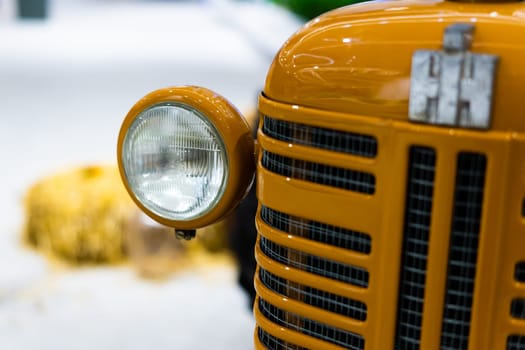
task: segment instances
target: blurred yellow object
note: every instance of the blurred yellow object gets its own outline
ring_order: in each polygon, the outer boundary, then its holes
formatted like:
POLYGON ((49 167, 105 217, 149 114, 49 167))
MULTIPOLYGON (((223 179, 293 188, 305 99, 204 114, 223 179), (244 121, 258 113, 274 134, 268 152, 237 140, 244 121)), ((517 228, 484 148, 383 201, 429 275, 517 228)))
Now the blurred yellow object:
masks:
POLYGON ((74 169, 39 181, 30 188, 25 199, 26 223, 24 233, 25 240, 41 251, 75 263, 110 263, 122 261, 125 256, 124 232, 126 224, 136 211, 129 197, 121 183, 117 166, 92 166, 74 169))
POLYGON ((34 184, 27 193, 25 200, 26 222, 24 232, 24 240, 44 253, 74 263, 117 263, 129 257, 131 264, 141 277, 152 279, 164 279, 180 268, 221 259, 205 258, 209 253, 224 253, 227 249, 227 231, 222 222, 199 230, 199 239, 189 245, 177 240, 171 228, 150 222, 140 214, 122 185, 117 166, 93 166, 73 169, 44 179, 34 184))

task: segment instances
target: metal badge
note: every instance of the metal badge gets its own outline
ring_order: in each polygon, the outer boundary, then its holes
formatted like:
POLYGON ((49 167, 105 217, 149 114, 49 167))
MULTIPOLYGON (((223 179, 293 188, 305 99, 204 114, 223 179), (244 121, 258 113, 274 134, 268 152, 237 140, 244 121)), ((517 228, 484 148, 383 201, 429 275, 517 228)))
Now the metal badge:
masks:
POLYGON ((443 51, 425 50, 419 50, 414 53, 412 60, 411 82, 409 106, 409 117, 411 121, 431 124, 485 129, 490 127, 493 92, 498 56, 486 54, 475 54, 469 51, 472 41, 474 25, 470 24, 459 23, 448 26, 444 32, 443 51))

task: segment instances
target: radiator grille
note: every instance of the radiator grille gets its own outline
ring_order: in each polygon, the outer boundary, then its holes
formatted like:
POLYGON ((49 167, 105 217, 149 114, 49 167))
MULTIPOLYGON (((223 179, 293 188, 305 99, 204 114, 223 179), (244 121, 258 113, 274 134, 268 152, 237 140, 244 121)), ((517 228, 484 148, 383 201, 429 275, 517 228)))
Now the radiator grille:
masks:
POLYGON ((298 315, 278 308, 262 299, 259 299, 259 309, 264 316, 269 320, 281 326, 322 340, 328 342, 353 350, 363 350, 365 345, 365 340, 361 335, 357 334, 327 325, 298 315))
POLYGON ((525 283, 525 261, 521 261, 516 264, 515 271, 515 279, 516 281, 525 283))
POLYGON ((260 328, 258 328, 258 336, 260 341, 267 349, 274 350, 308 350, 308 349, 291 344, 271 335, 260 328))
POLYGON ((507 346, 506 350, 525 350, 525 336, 519 335, 512 335, 508 337, 507 342, 507 346))
POLYGON ((369 274, 367 270, 363 268, 350 265, 344 264, 320 257, 301 252, 290 248, 279 245, 261 236, 260 241, 260 247, 263 253, 270 258, 282 264, 321 276, 362 287, 368 287, 369 274))
POLYGON ((512 317, 520 319, 525 319, 525 299, 514 299, 511 304, 511 313, 512 317))
POLYGON ((344 316, 363 321, 367 318, 367 308, 364 303, 314 288, 305 286, 294 282, 290 282, 271 273, 261 268, 260 271, 260 278, 263 284, 271 290, 279 294, 294 300, 300 301, 306 304, 344 316))
POLYGON ((375 191, 375 176, 369 173, 326 165, 317 163, 294 159, 272 153, 267 151, 263 151, 262 162, 263 167, 274 173, 284 176, 301 180, 308 181, 324 185, 372 195, 375 191))
POLYGON ((377 155, 377 138, 370 136, 361 134, 346 132, 283 121, 264 116, 263 119, 263 132, 270 137, 274 138, 281 141, 309 146, 366 157, 372 158, 377 155))
POLYGON ((468 346, 468 340, 470 328, 471 312, 475 278, 481 217, 486 165, 486 156, 472 153, 460 153, 458 157, 454 203, 448 262, 447 283, 441 335, 441 350, 466 350, 468 346))
POLYGON ((427 262, 433 193, 434 189, 434 183, 436 155, 434 149, 419 147, 412 147, 410 152, 407 187, 403 250, 399 291, 397 325, 395 349, 404 350, 415 350, 420 348, 420 343, 427 262))
POLYGON ((261 217, 264 222, 275 229, 285 232, 292 232, 301 237, 306 237, 311 240, 345 249, 347 249, 366 254, 369 254, 371 250, 371 238, 368 234, 322 223, 288 215, 284 213, 276 211, 265 206, 261 208, 261 217))

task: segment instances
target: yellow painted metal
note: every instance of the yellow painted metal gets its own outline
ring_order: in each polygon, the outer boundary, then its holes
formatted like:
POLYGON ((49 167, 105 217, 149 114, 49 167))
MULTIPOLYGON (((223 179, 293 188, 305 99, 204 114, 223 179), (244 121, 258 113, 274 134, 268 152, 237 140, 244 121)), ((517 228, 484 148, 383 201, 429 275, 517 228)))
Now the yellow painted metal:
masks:
POLYGON ((246 194, 254 178, 254 144, 249 125, 239 112, 223 97, 205 88, 190 86, 180 86, 161 89, 148 94, 134 105, 123 122, 118 139, 117 156, 121 176, 128 192, 137 205, 148 215, 162 224, 180 229, 192 229, 199 228, 213 224, 223 218, 236 207, 238 203, 246 194), (226 189, 219 202, 216 206, 202 216, 188 221, 174 221, 157 215, 146 208, 135 196, 127 181, 122 162, 122 148, 125 136, 131 124, 142 111, 155 105, 172 102, 183 104, 195 109, 205 116, 212 122, 222 139, 227 151, 229 169, 226 189))
MULTIPOLYGON (((296 303, 267 290, 256 277, 256 285, 260 298, 313 320, 363 335, 366 341, 366 350, 392 349, 395 336, 399 276, 405 211, 405 200, 409 150, 411 146, 426 146, 436 150, 437 158, 431 229, 421 341, 421 349, 439 349, 448 260, 449 239, 454 199, 456 157, 461 152, 483 153, 487 159, 486 181, 470 333, 470 350, 503 349, 510 334, 525 334, 525 322, 510 319, 510 301, 516 297, 525 297, 525 285, 513 281, 514 265, 525 257, 525 218, 521 217, 522 202, 525 197, 525 134, 512 131, 492 131, 482 132, 413 124, 403 120, 318 110, 295 104, 280 103, 260 95, 259 106, 261 115, 285 121, 370 135, 378 139, 378 153, 376 158, 368 159, 279 142, 271 139, 260 130, 258 136, 261 151, 258 167, 258 198, 262 205, 287 214, 344 228, 365 232, 371 236, 372 248, 369 255, 346 251, 277 230, 257 219, 257 226, 261 236, 280 245, 336 261, 365 268, 370 274, 369 288, 360 288, 314 275, 275 262, 256 248, 256 257, 260 268, 292 282, 328 291, 332 293, 363 302, 367 305, 368 315, 365 322, 355 321, 347 325, 326 316, 326 312, 309 306, 299 307, 296 303), (377 178, 375 194, 368 195, 325 186, 272 173, 263 167, 261 161, 263 150, 291 157, 366 171, 374 174, 377 178)), ((272 332, 283 340, 295 344, 308 342, 311 336, 294 334, 293 341, 282 332, 272 332)), ((269 322, 258 312, 256 318, 260 327, 266 330, 269 322)))
POLYGON ((440 50, 445 27, 453 23, 466 22, 475 24, 472 52, 499 55, 500 65, 497 76, 493 110, 496 117, 491 125, 493 130, 525 131, 525 118, 516 116, 516 111, 521 109, 525 96, 523 85, 525 78, 525 66, 522 62, 525 55, 525 6, 524 2, 498 3, 464 3, 445 1, 385 1, 359 4, 331 12, 309 23, 288 40, 277 55, 268 74, 264 94, 272 100, 316 108, 359 115, 376 116, 399 120, 407 120, 410 82, 411 58, 415 50, 426 49, 440 50))

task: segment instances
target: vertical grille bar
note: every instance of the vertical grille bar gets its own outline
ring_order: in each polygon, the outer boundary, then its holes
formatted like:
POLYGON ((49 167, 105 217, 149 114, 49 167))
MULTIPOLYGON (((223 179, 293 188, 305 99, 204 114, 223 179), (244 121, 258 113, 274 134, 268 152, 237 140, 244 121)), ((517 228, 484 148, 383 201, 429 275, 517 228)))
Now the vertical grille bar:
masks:
POLYGON ((436 154, 433 149, 422 147, 411 147, 410 154, 407 188, 403 251, 398 303, 397 324, 395 350, 415 350, 420 348, 420 342, 427 262, 433 193, 435 172, 436 154))
POLYGON ((482 210, 483 195, 486 167, 486 158, 483 154, 469 153, 460 153, 458 157, 453 214, 449 252, 446 292, 442 324, 441 345, 441 350, 468 350, 468 345, 475 278, 482 210))

